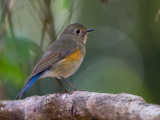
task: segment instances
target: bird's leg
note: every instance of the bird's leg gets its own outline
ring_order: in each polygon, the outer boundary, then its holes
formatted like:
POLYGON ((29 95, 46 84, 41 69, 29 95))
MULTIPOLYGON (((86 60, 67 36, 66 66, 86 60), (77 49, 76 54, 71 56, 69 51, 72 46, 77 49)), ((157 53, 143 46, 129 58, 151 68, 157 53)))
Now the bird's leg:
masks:
POLYGON ((76 88, 64 78, 62 76, 62 80, 63 80, 75 90, 73 91, 77 91, 77 88, 76 88))
POLYGON ((55 78, 58 82, 62 88, 63 88, 66 93, 69 93, 62 84, 58 78, 55 78))

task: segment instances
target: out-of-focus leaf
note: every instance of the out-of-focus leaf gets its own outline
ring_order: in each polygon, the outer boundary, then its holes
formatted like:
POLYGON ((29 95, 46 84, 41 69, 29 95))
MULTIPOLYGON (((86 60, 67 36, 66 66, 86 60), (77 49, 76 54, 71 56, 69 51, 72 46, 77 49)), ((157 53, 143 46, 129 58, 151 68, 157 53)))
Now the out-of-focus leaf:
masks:
POLYGON ((42 51, 40 47, 32 41, 26 38, 20 37, 11 38, 9 37, 5 37, 4 41, 3 52, 7 53, 6 52, 8 53, 6 54, 12 54, 12 52, 17 52, 13 54, 16 59, 16 60, 20 61, 18 60, 23 60, 27 59, 31 57, 31 52, 37 54, 36 52, 38 52, 42 53, 42 51))
POLYGON ((10 56, 5 55, 7 54, 2 53, 0 59, 0 75, 3 79, 3 81, 7 83, 8 82, 14 83, 16 84, 20 84, 18 85, 22 84, 23 75, 22 77, 21 72, 21 71, 16 63, 11 59, 10 60, 10 56), (5 81, 6 80, 8 81, 5 81))
POLYGON ((1 53, 3 53, 0 58, 0 73, 2 77, 3 75, 4 80, 14 80, 11 82, 15 82, 17 84, 22 84, 25 79, 26 79, 26 75, 27 75, 29 71, 26 71, 31 68, 32 68, 31 65, 33 65, 34 60, 30 58, 34 57, 30 54, 32 53, 37 54, 37 52, 43 53, 42 52, 42 51, 39 47, 39 46, 34 43, 30 40, 25 38, 15 37, 14 39, 7 36, 5 36, 4 39, 3 52, 1 53))
POLYGON ((74 3, 70 0, 64 0, 60 1, 63 3, 63 8, 66 9, 71 9, 73 7, 71 7, 73 4, 74 3))

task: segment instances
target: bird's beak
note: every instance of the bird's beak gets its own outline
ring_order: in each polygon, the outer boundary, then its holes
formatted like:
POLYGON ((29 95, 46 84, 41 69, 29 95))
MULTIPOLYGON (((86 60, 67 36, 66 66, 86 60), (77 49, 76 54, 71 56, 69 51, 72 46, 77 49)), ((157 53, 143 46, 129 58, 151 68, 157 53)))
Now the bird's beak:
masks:
POLYGON ((88 29, 87 32, 90 32, 94 30, 95 29, 88 29))

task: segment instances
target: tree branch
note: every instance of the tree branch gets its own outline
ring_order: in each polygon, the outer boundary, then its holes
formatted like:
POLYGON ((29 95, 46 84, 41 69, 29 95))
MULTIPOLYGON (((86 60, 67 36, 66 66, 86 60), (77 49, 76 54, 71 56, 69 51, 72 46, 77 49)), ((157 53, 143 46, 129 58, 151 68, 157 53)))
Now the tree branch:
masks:
POLYGON ((160 120, 160 106, 158 105, 148 104, 140 97, 133 95, 124 93, 118 94, 107 94, 82 91, 76 91, 72 93, 57 94, 53 94, 42 96, 35 96, 29 97, 23 100, 5 101, 0 101, 0 120, 24 120, 22 119, 29 120, 51 120, 49 119, 56 120, 160 120))

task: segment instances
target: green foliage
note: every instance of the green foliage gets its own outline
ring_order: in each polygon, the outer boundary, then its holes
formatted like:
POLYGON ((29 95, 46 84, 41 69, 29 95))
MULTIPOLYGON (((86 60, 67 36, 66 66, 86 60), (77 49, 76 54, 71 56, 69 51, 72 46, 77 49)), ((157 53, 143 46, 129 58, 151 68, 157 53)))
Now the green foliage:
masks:
POLYGON ((21 85, 23 85, 24 80, 26 77, 26 73, 28 73, 27 69, 29 70, 28 66, 26 66, 31 64, 28 58, 31 58, 31 52, 36 53, 37 51, 38 46, 34 44, 33 43, 31 40, 23 38, 15 37, 13 38, 6 35, 3 40, 4 40, 3 44, 2 53, 0 59, 0 76, 3 78, 4 82, 12 82, 20 86, 21 85))
POLYGON ((8 83, 6 82, 12 82, 17 84, 21 84, 19 83, 22 82, 22 77, 20 73, 21 73, 19 68, 18 68, 17 64, 12 64, 15 62, 9 58, 11 57, 5 56, 7 55, 2 54, 0 60, 0 76, 3 78, 4 82, 8 83), (5 81, 8 80, 10 81, 5 81))
POLYGON ((60 1, 63 3, 63 8, 66 9, 71 9, 73 5, 73 2, 70 0, 64 0, 60 1))

